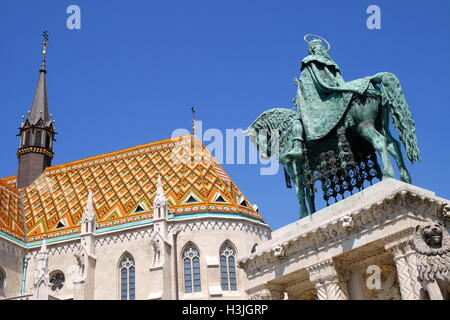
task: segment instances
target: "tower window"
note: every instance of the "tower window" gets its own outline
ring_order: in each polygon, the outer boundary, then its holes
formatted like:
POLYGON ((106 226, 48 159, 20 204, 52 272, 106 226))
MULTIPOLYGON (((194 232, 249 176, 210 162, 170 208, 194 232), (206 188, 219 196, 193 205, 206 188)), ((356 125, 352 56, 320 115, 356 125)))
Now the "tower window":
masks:
POLYGON ((26 147, 30 145, 31 133, 28 131, 27 131, 23 134, 25 134, 25 138, 24 141, 25 139, 24 146, 26 147))
POLYGON ((42 144, 42 132, 39 130, 37 130, 35 137, 35 145, 37 146, 41 146, 42 144))
POLYGON ((121 300, 135 300, 135 262, 132 256, 128 254, 121 259, 120 266, 120 278, 121 290, 120 292, 121 296, 121 300))
POLYGON ((227 243, 222 246, 220 250, 220 262, 221 284, 222 290, 227 291, 236 291, 237 289, 236 271, 235 258, 235 250, 231 245, 227 243))
POLYGON ((185 249, 183 254, 184 258, 183 261, 184 271, 184 275, 185 293, 200 292, 201 290, 200 267, 200 258, 199 253, 197 248, 193 246, 189 246, 189 247, 185 249))
POLYGON ((50 134, 47 134, 46 137, 45 146, 48 150, 50 148, 50 144, 51 140, 52 139, 50 134))

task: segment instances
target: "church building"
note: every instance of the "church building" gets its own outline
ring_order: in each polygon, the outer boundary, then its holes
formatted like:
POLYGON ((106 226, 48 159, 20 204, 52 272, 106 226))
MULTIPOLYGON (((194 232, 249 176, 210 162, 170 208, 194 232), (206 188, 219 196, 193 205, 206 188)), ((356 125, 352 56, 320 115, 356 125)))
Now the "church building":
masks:
POLYGON ((238 257, 248 254, 260 243, 270 238, 270 229, 250 202, 203 145, 189 136, 163 140, 55 166, 52 166, 54 137, 56 133, 47 98, 45 47, 32 107, 20 125, 17 175, 0 179, 0 298, 19 299, 244 299, 246 278, 243 270, 236 267, 238 257))

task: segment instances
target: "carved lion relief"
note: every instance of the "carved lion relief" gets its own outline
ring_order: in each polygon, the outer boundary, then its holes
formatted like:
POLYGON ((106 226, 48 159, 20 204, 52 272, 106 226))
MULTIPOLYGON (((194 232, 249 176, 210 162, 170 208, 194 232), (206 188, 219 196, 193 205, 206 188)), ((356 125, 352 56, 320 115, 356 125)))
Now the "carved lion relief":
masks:
POLYGON ((418 279, 422 286, 420 299, 445 300, 450 300, 450 236, 442 223, 429 222, 417 226, 415 230, 414 241, 416 252, 416 257, 418 272, 419 274, 418 279))

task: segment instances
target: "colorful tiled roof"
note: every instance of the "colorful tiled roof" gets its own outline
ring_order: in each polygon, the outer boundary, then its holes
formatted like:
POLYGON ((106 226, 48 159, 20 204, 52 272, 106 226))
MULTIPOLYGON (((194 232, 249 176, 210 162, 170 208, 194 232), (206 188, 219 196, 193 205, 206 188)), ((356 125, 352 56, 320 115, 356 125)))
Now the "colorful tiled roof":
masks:
POLYGON ((0 231, 8 235, 21 240, 21 242, 25 240, 24 224, 19 191, 9 184, 4 181, 0 180, 0 231))
MULTIPOLYGON (((192 142, 189 136, 146 144, 119 151, 47 168, 43 174, 29 187, 22 189, 23 211, 26 223, 26 232, 29 242, 41 240, 44 235, 48 238, 71 235, 79 232, 79 226, 90 187, 94 195, 94 203, 99 229, 140 221, 152 218, 152 204, 155 193, 158 173, 160 173, 171 212, 175 217, 202 213, 229 214, 247 217, 263 222, 262 217, 255 211, 244 196, 201 142, 192 142)), ((15 196, 13 203, 18 207, 19 200, 18 191, 11 187, 16 177, 4 178, 1 185, 15 196)))

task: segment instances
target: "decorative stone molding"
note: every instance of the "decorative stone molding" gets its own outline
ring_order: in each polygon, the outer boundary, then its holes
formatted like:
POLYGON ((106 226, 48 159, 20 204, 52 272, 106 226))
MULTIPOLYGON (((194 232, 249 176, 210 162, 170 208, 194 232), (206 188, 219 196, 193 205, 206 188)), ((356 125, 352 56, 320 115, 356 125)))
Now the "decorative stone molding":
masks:
POLYGON ((262 285, 247 291, 247 293, 249 296, 249 300, 283 300, 284 298, 284 294, 282 286, 273 284, 265 284, 267 285, 262 285))
POLYGON ((257 291, 255 292, 250 295, 249 296, 249 300, 271 300, 271 294, 269 290, 267 289, 263 289, 259 291, 257 291))
POLYGON ((147 239, 151 237, 153 228, 149 229, 148 226, 146 229, 136 230, 122 230, 121 232, 105 235, 100 234, 96 236, 96 246, 102 246, 106 245, 115 244, 118 242, 130 241, 132 240, 147 239))
MULTIPOLYGON (((49 256, 51 256, 69 253, 74 253, 79 251, 81 247, 81 245, 79 241, 79 239, 77 239, 73 241, 68 243, 68 242, 63 243, 55 244, 50 247, 48 247, 48 252, 49 256), (78 242, 73 242, 76 241, 78 242)), ((38 255, 39 250, 35 250, 28 252, 28 256, 32 259, 36 259, 37 253, 38 255)))
MULTIPOLYGON (((281 245, 284 249, 284 256, 283 263, 288 263, 299 260, 312 252, 316 253, 330 246, 334 246, 348 239, 350 235, 347 231, 352 230, 365 228, 365 232, 375 229, 387 221, 391 222, 396 217, 408 215, 420 221, 425 214, 437 218, 441 218, 443 209, 448 203, 443 199, 433 196, 425 196, 412 190, 404 189, 390 195, 381 200, 373 202, 365 207, 356 210, 344 216, 339 217, 315 229, 308 231, 276 245, 281 245), (417 215, 410 212, 419 212, 417 215), (344 221, 340 220, 344 217, 344 221)), ((257 273, 270 272, 273 268, 274 264, 279 258, 271 254, 273 248, 267 248, 262 251, 258 251, 238 260, 238 267, 245 269, 250 278, 257 273)))
POLYGON ((189 221, 170 221, 169 231, 176 227, 183 233, 188 232, 192 232, 200 230, 227 230, 244 231, 248 233, 252 233, 269 239, 271 231, 268 226, 260 225, 243 220, 228 220, 210 217, 206 218, 189 221))
POLYGON ((317 292, 318 300, 348 300, 348 295, 347 288, 343 288, 344 279, 340 278, 334 262, 332 259, 328 259, 306 268, 309 273, 310 280, 316 286, 317 292))

